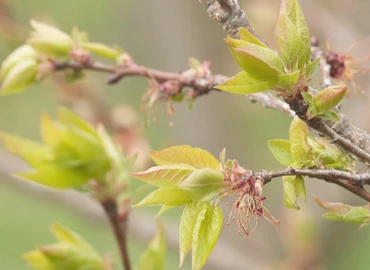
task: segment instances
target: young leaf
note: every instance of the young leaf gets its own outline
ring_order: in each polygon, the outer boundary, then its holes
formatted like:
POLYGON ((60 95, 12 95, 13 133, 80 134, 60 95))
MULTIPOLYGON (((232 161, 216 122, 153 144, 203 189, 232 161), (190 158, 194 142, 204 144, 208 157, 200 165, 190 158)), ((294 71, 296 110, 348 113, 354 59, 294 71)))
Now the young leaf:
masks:
POLYGON ((278 77, 277 85, 281 86, 280 87, 289 89, 293 87, 296 83, 298 80, 301 73, 300 74, 300 70, 298 70, 294 72, 289 74, 279 74, 278 77))
POLYGON ((174 207, 172 206, 162 205, 162 206, 159 211, 156 215, 155 218, 156 218, 160 217, 163 213, 172 208, 174 207))
POLYGON ((354 207, 343 217, 344 221, 349 223, 356 224, 370 223, 370 209, 362 206, 357 206, 359 207, 354 207))
POLYGON ((204 168, 195 171, 189 175, 186 179, 179 184, 180 188, 186 191, 193 200, 208 200, 219 193, 221 191, 224 178, 223 172, 209 168, 204 168))
POLYGON ((26 60, 34 60, 37 58, 37 54, 35 50, 30 46, 26 44, 19 47, 15 50, 2 62, 0 70, 0 80, 3 81, 7 75, 17 64, 26 60))
POLYGON ((103 125, 99 125, 97 128, 97 133, 98 137, 100 140, 103 148, 107 156, 117 168, 121 168, 124 164, 123 155, 119 146, 114 143, 106 130, 103 125))
POLYGON ((195 225, 193 233, 192 248, 192 270, 200 270, 203 266, 214 247, 218 239, 223 223, 223 213, 221 207, 215 207, 211 206, 207 202, 207 208, 204 217, 200 215, 195 225))
POLYGON ((190 250, 193 242, 193 236, 194 230, 198 220, 204 220, 207 209, 208 204, 205 202, 195 202, 189 203, 185 208, 181 217, 179 237, 180 251, 180 265, 181 267, 186 256, 190 250))
POLYGON ((338 114, 334 111, 329 111, 327 112, 326 112, 322 114, 318 115, 318 117, 322 118, 322 119, 334 122, 338 122, 342 120, 341 119, 338 114))
POLYGON ((362 226, 366 225, 370 223, 370 208, 361 206, 355 207, 342 203, 337 203, 322 201, 318 197, 314 196, 313 198, 316 203, 321 207, 329 212, 324 214, 323 217, 332 220, 337 220, 346 222, 354 224, 358 224, 362 226))
POLYGON ((195 169, 195 168, 185 164, 180 164, 176 165, 172 165, 156 166, 149 169, 147 171, 130 173, 130 175, 134 178, 150 184, 154 185, 158 187, 162 187, 171 188, 176 187, 188 177, 195 169))
POLYGON ((180 146, 175 146, 158 151, 150 151, 149 155, 154 162, 158 165, 169 165, 176 164, 180 163, 189 165, 197 169, 205 168, 209 167, 218 170, 220 169, 220 165, 217 159, 211 154, 207 151, 199 148, 194 148, 188 145, 182 145, 180 146))
POLYGON ((71 37, 65 33, 56 28, 46 24, 39 22, 35 20, 31 20, 31 24, 34 29, 34 32, 32 32, 30 37, 27 41, 28 44, 33 47, 33 49, 40 53, 56 57, 66 56, 73 47, 73 41, 71 37))
POLYGON ((157 221, 157 229, 155 234, 153 238, 148 245, 146 250, 141 256, 139 270, 159 270, 164 269, 165 264, 166 248, 167 250, 165 236, 162 223, 157 221))
POLYGON ((289 140, 281 140, 275 139, 277 140, 271 140, 268 142, 268 146, 270 150, 273 154, 276 159, 282 164, 286 166, 291 166, 294 162, 294 160, 290 151, 291 147, 289 140))
POLYGON ((352 170, 354 166, 353 162, 351 160, 344 151, 339 148, 335 145, 331 143, 325 138, 318 137, 311 140, 309 137, 309 143, 317 156, 317 158, 320 162, 323 165, 327 168, 336 168, 342 170, 352 170))
POLYGON ((29 264, 37 269, 42 270, 77 269, 105 270, 105 268, 103 260, 100 256, 90 253, 71 244, 65 243, 57 243, 41 247, 37 250, 24 254, 23 257, 29 264), (51 268, 47 268, 35 267, 40 263, 37 259, 42 260, 42 264, 43 263, 48 260, 48 264, 54 266, 51 268))
POLYGON ((262 47, 254 44, 250 44, 244 48, 238 48, 234 49, 238 63, 251 77, 257 80, 266 81, 272 83, 276 83, 278 75, 284 73, 284 69, 283 64, 279 56, 275 52, 268 48, 262 47))
POLYGON ((58 111, 58 120, 68 128, 71 129, 79 129, 89 134, 96 139, 99 140, 99 135, 98 137, 97 133, 93 127, 81 118, 81 117, 74 113, 69 109, 64 107, 60 107, 58 111))
POLYGON ((313 97, 310 93, 303 91, 302 90, 301 94, 304 100, 309 106, 307 113, 308 120, 318 115, 313 99, 313 97))
POLYGON ((87 251, 94 253, 98 256, 99 256, 91 245, 85 241, 82 237, 70 229, 58 223, 54 223, 52 226, 52 232, 59 242, 65 243, 69 243, 79 247, 87 251))
POLYGON ((240 28, 239 32, 239 36, 241 40, 246 41, 250 43, 255 44, 259 46, 266 47, 267 49, 267 47, 263 42, 258 39, 245 28, 240 28))
POLYGON ((9 152, 19 156, 32 166, 37 167, 41 166, 49 162, 53 159, 52 151, 48 147, 33 141, 1 132, 0 133, 0 139, 3 143, 6 148, 9 152))
POLYGON ((331 86, 321 91, 315 96, 313 100, 315 105, 316 110, 319 115, 325 113, 329 111, 333 108, 338 105, 344 96, 348 89, 346 86, 331 86))
POLYGON ((22 92, 28 86, 35 81, 38 70, 38 65, 35 59, 27 59, 23 61, 16 64, 7 74, 3 81, 1 86, 1 90, 0 94, 3 95, 13 94, 22 92))
POLYGON ((281 56, 290 71, 295 71, 296 67, 303 72, 305 67, 310 62, 311 51, 310 34, 302 11, 298 0, 282 0, 281 2, 279 19, 278 20, 275 33, 281 56))
POLYGON ((313 196, 313 200, 322 208, 330 212, 343 216, 348 213, 351 209, 352 207, 349 205, 343 203, 339 203, 327 202, 320 199, 316 196, 313 196))
POLYGON ((192 201, 191 197, 184 191, 179 189, 175 189, 159 188, 140 201, 140 202, 133 206, 136 207, 151 206, 156 205, 179 206, 189 203, 192 201))
POLYGON ((75 232, 59 224, 54 224, 52 230, 59 242, 54 244, 44 246, 32 251, 23 254, 22 258, 28 262, 31 267, 40 270, 51 270, 74 269, 104 270, 106 266, 101 256, 95 252, 95 250, 80 236, 75 232))
POLYGON ((45 113, 41 114, 40 126, 41 136, 43 140, 49 147, 53 148, 58 146, 62 140, 63 134, 65 130, 65 128, 52 121, 49 115, 45 113))
POLYGON ((305 71, 306 78, 309 78, 317 67, 320 62, 321 58, 320 57, 315 60, 309 63, 306 67, 306 73, 305 71))
POLYGON ((193 57, 191 57, 188 59, 188 63, 189 67, 195 70, 197 70, 201 68, 202 68, 202 63, 197 59, 193 57))
POLYGON ((313 159, 311 153, 311 148, 307 141, 308 133, 308 128, 305 122, 304 122, 297 117, 295 117, 291 123, 289 132, 290 136, 291 152, 293 158, 295 162, 302 161, 308 161, 313 159))
POLYGON ((115 48, 113 48, 101 43, 91 42, 87 42, 89 43, 84 43, 81 45, 83 49, 100 56, 113 60, 115 60, 121 55, 122 51, 122 50, 115 48))
POLYGON ((75 188, 87 183, 90 179, 90 177, 82 172, 76 170, 60 167, 54 164, 50 164, 37 168, 37 171, 33 172, 22 172, 14 173, 14 175, 19 177, 23 179, 30 180, 42 185, 53 188, 58 189, 64 189, 75 188))
POLYGON ((298 196, 301 196, 306 202, 306 192, 303 177, 299 176, 285 176, 283 177, 284 197, 284 203, 286 207, 298 210, 300 209, 297 203, 298 196))
POLYGON ((229 80, 227 80, 224 84, 216 86, 215 88, 221 90, 237 94, 250 94, 264 91, 269 89, 275 86, 274 82, 263 81, 257 80, 250 76, 247 72, 243 71, 241 71, 234 77, 229 80))

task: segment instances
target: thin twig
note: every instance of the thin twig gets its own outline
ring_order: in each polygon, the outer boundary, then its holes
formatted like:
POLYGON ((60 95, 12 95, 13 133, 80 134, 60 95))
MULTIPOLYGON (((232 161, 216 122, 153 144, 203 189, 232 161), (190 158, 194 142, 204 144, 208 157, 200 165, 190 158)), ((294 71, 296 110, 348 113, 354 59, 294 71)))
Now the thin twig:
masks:
POLYGON ((319 43, 317 38, 313 36, 311 38, 311 60, 313 61, 319 58, 320 58, 320 68, 323 82, 322 84, 323 88, 326 88, 332 85, 331 81, 330 72, 331 67, 328 63, 324 52, 319 46, 319 43))
MULTIPOLYGON (((138 76, 145 77, 149 79, 154 79, 160 83, 166 83, 171 82, 174 84, 168 84, 175 86, 175 89, 171 89, 165 88, 170 96, 180 93, 185 87, 189 87, 193 89, 196 97, 209 93, 211 91, 219 91, 213 87, 225 82, 229 77, 222 75, 215 75, 210 73, 205 76, 200 76, 195 70, 191 69, 178 73, 167 72, 149 68, 135 64, 132 64, 128 66, 118 66, 100 63, 93 61, 84 64, 72 61, 68 61, 64 62, 53 62, 54 68, 57 71, 69 69, 77 71, 87 70, 96 71, 113 74, 108 80, 108 84, 113 84, 128 76, 138 76)), ((288 104, 270 94, 260 93, 246 95, 251 102, 260 102, 264 107, 279 111, 289 116, 294 116, 294 112, 290 110, 288 104)))
POLYGON ((317 170, 307 169, 298 169, 290 167, 286 169, 278 171, 273 171, 269 172, 263 171, 255 174, 259 176, 263 181, 265 185, 274 178, 285 176, 308 176, 306 177, 321 179, 326 181, 340 186, 348 190, 354 194, 370 202, 370 195, 362 186, 365 184, 370 184, 370 172, 362 173, 357 173, 355 174, 348 172, 332 169, 321 169, 317 170))
POLYGON ((289 105, 285 102, 277 98, 270 94, 260 93, 254 93, 256 94, 252 94, 246 95, 251 102, 257 102, 262 103, 263 107, 276 110, 281 112, 291 117, 295 117, 295 112, 290 109, 289 105))
POLYGON ((108 199, 102 202, 102 204, 105 212, 109 219, 110 223, 115 235, 116 240, 120 250, 120 253, 123 265, 125 270, 131 270, 131 265, 128 253, 127 244, 127 235, 126 220, 121 221, 118 216, 118 209, 116 201, 113 199, 108 199))

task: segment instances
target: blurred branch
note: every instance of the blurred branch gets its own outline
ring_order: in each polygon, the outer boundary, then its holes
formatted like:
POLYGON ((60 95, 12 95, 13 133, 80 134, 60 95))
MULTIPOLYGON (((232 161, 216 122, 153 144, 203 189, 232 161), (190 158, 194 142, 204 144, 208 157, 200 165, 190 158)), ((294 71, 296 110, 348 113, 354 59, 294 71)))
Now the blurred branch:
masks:
POLYGON ((319 47, 319 43, 317 38, 313 36, 311 38, 311 60, 313 61, 319 58, 320 58, 320 66, 323 83, 322 84, 323 88, 327 88, 328 87, 332 84, 331 81, 330 73, 331 67, 327 62, 325 52, 319 47))
POLYGON ((118 244, 120 251, 120 256, 125 270, 131 270, 131 265, 128 253, 127 244, 127 225, 126 227, 127 219, 127 214, 125 220, 120 220, 118 213, 118 209, 116 201, 113 199, 108 199, 104 201, 103 200, 102 205, 104 210, 109 219, 110 223, 115 235, 116 240, 118 244))
POLYGON ((353 173, 331 169, 322 169, 318 170, 306 169, 298 169, 290 167, 284 170, 267 172, 265 171, 255 174, 263 179, 264 184, 268 183, 274 178, 285 176, 306 176, 311 178, 315 178, 324 180, 327 182, 333 183, 340 186, 358 196, 370 202, 370 195, 362 186, 365 184, 370 184, 370 172, 353 174, 353 173), (348 181, 344 182, 343 180, 348 181))

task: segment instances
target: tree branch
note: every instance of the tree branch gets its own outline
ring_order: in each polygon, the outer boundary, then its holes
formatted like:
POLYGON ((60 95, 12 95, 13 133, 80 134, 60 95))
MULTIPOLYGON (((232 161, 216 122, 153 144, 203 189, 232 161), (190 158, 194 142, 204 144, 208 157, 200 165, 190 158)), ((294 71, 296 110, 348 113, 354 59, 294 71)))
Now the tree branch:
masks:
MULTIPOLYGON (((354 126, 347 121, 345 124, 341 124, 345 119, 338 123, 325 122, 321 119, 317 118, 310 122, 306 116, 307 106, 303 99, 300 99, 289 102, 290 108, 292 110, 303 120, 307 122, 310 127, 332 140, 336 144, 340 146, 347 151, 353 154, 370 167, 370 136, 364 131, 354 126), (357 131, 354 135, 353 131, 357 131)), ((212 18, 223 24, 223 28, 236 36, 239 28, 246 27, 253 35, 260 39, 259 36, 249 22, 248 19, 237 0, 198 0, 206 6, 208 15, 212 18), (238 20, 233 19, 236 15, 238 13, 238 20)), ((327 77, 331 75, 327 73, 327 63, 323 56, 321 51, 316 48, 318 44, 314 41, 314 46, 312 51, 315 57, 321 57, 322 61, 320 63, 325 80, 324 84, 328 84, 331 82, 327 77)))
POLYGON ((312 119, 307 121, 308 125, 315 130, 325 135, 332 140, 331 141, 331 142, 339 145, 343 148, 357 157, 362 161, 368 166, 370 166, 370 154, 363 150, 355 144, 340 135, 324 122, 322 119, 318 118, 314 118, 312 119))
MULTIPOLYGON (((122 79, 129 76, 138 76, 153 79, 157 82, 163 84, 160 90, 168 96, 175 96, 181 92, 185 87, 189 87, 193 89, 193 93, 192 98, 204 95, 212 91, 218 91, 215 86, 223 83, 230 78, 223 75, 213 75, 210 71, 200 75, 195 69, 189 69, 179 73, 174 73, 157 70, 138 65, 134 63, 126 66, 120 66, 105 64, 90 60, 88 63, 81 63, 73 61, 57 62, 51 60, 55 71, 60 71, 70 69, 79 72, 79 71, 88 70, 112 74, 106 83, 113 84, 118 82, 122 79)), ((251 102, 259 102, 266 108, 274 109, 290 116, 294 116, 294 112, 289 109, 289 105, 283 101, 269 94, 261 93, 246 95, 251 102)))
POLYGON ((248 29, 253 35, 258 36, 258 35, 250 23, 244 11, 240 6, 239 2, 236 0, 199 0, 199 2, 205 5, 209 16, 219 22, 223 25, 223 29, 227 31, 234 36, 239 37, 239 29, 244 27, 248 29))
POLYGON ((348 172, 331 169, 321 169, 317 170, 307 169, 298 169, 290 167, 284 170, 267 172, 263 171, 255 174, 259 176, 263 181, 265 185, 274 178, 285 176, 308 176, 306 177, 321 179, 326 181, 340 186, 346 189, 356 195, 370 202, 370 195, 362 186, 365 184, 370 184, 370 172, 363 173, 359 174, 355 174, 348 172))
POLYGON ((127 231, 126 224, 127 220, 120 220, 118 214, 118 209, 116 201, 113 199, 107 199, 101 203, 104 210, 109 219, 110 223, 115 235, 116 240, 120 250, 121 259, 125 270, 131 270, 131 265, 128 253, 127 244, 127 231))

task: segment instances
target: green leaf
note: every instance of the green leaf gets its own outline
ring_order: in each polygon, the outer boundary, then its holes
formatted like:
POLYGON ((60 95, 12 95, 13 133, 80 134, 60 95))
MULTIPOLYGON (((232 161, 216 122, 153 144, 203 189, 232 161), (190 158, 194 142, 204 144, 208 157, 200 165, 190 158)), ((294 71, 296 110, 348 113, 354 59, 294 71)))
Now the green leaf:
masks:
POLYGON ((327 219, 334 220, 344 221, 345 222, 354 224, 358 224, 362 226, 370 224, 370 208, 361 206, 354 207, 343 203, 329 202, 324 201, 319 199, 318 197, 314 196, 313 198, 316 203, 321 207, 329 212, 324 214, 323 217, 327 219))
POLYGON ((180 252, 180 265, 181 267, 186 256, 190 250, 193 242, 193 235, 196 224, 199 219, 204 219, 207 211, 208 202, 192 202, 187 205, 184 210, 182 214, 180 223, 179 242, 180 248, 179 246, 180 252))
POLYGON ((98 137, 97 133, 94 128, 79 116, 71 111, 71 110, 65 107, 60 107, 58 111, 58 120, 66 126, 67 128, 72 129, 79 129, 89 134, 96 139, 99 140, 99 135, 98 137))
POLYGON ((168 210, 173 208, 173 206, 162 205, 162 206, 157 214, 156 214, 155 218, 157 218, 161 216, 162 214, 168 210))
POLYGON ((217 241, 222 228, 223 222, 223 215, 221 207, 214 207, 207 204, 206 212, 204 216, 199 215, 193 231, 192 250, 192 270, 200 270, 203 266, 214 247, 217 241))
POLYGON ((65 243, 58 243, 41 247, 38 250, 32 251, 23 255, 23 259, 24 259, 33 267, 40 270, 51 270, 74 269, 104 270, 105 268, 102 258, 77 247, 71 244, 65 243))
POLYGON ((193 200, 208 200, 215 196, 221 191, 224 178, 223 172, 209 168, 204 168, 195 171, 190 174, 186 179, 179 184, 179 187, 187 192, 193 200))
POLYGON ((306 123, 301 120, 297 117, 295 117, 291 123, 289 132, 290 136, 291 152, 293 158, 295 162, 302 161, 308 161, 313 159, 312 155, 311 154, 311 148, 309 144, 307 139, 308 135, 308 128, 306 123))
POLYGON ((49 147, 54 148, 58 146, 61 142, 63 137, 63 132, 65 132, 65 127, 57 123, 52 121, 49 115, 45 113, 42 113, 41 116, 40 126, 41 136, 43 140, 49 147))
POLYGON ((108 59, 115 60, 121 55, 122 51, 121 49, 117 48, 113 48, 104 44, 95 42, 87 42, 89 43, 84 43, 81 45, 83 49, 84 49, 90 52, 108 59))
POLYGON ((52 226, 52 232, 55 236, 59 242, 65 243, 69 243, 81 248, 87 251, 94 253, 98 256, 99 256, 91 245, 85 241, 82 237, 75 232, 59 223, 54 223, 52 226))
POLYGON ((310 137, 308 141, 319 161, 321 166, 323 165, 327 168, 336 168, 342 170, 352 170, 354 166, 352 161, 344 151, 328 141, 327 139, 321 137, 317 137, 313 139, 310 137))
POLYGON ((325 113, 329 111, 340 103, 348 89, 346 86, 331 86, 321 91, 315 96, 313 100, 315 105, 316 110, 319 115, 325 113))
POLYGON ((311 105, 314 105, 313 100, 313 98, 311 94, 307 92, 303 91, 302 90, 301 94, 305 102, 311 107, 311 105))
POLYGON ((318 115, 318 117, 322 118, 322 119, 334 122, 338 122, 342 120, 341 119, 337 113, 333 111, 329 111, 327 112, 326 112, 322 114, 318 115))
POLYGON ((0 70, 0 80, 3 81, 11 70, 19 63, 24 61, 27 60, 34 60, 37 58, 37 54, 35 50, 30 46, 26 44, 19 47, 15 50, 2 62, 0 70))
POLYGON ((179 189, 175 189, 159 188, 150 194, 134 206, 135 207, 151 206, 156 205, 178 206, 180 206, 191 202, 192 200, 190 196, 184 191, 179 189))
POLYGON ((38 70, 38 65, 35 59, 28 59, 18 63, 8 72, 1 85, 1 90, 0 94, 3 95, 13 94, 22 92, 28 86, 35 81, 38 70))
POLYGON ((326 219, 331 220, 343 221, 343 216, 330 212, 326 213, 321 216, 326 219))
POLYGON ((146 171, 142 172, 138 172, 130 173, 132 177, 141 181, 154 185, 158 187, 162 187, 171 188, 176 187, 188 177, 196 169, 186 164, 179 164, 177 165, 168 165, 152 167, 146 171))
POLYGON ((315 60, 311 62, 306 66, 306 70, 305 72, 306 78, 309 78, 315 70, 320 62, 321 58, 320 57, 315 60))
POLYGON ((267 49, 267 47, 263 42, 258 39, 245 28, 240 28, 239 31, 239 36, 241 40, 246 41, 250 43, 255 44, 259 46, 266 47, 267 49))
POLYGON ((29 265, 31 267, 38 270, 57 270, 57 269, 51 260, 48 259, 42 252, 38 250, 34 250, 26 253, 22 255, 22 259, 26 261, 29 265))
POLYGON ((81 270, 85 269, 94 270, 104 270, 107 265, 103 262, 103 258, 98 254, 95 251, 84 239, 75 232, 59 224, 53 224, 52 230, 59 241, 58 243, 47 245, 26 253, 22 255, 22 258, 28 262, 31 267, 40 270, 52 270, 77 269, 81 270))
POLYGON ((286 207, 298 210, 300 209, 297 203, 298 196, 301 196, 306 202, 306 192, 303 177, 299 176, 285 176, 283 177, 284 197, 284 203, 286 207))
POLYGON ((274 139, 276 140, 271 140, 268 142, 268 146, 270 150, 273 154, 276 159, 282 164, 286 166, 289 166, 294 163, 294 160, 290 151, 291 147, 289 140, 282 140, 274 139))
POLYGON ((313 99, 313 97, 310 93, 303 91, 302 90, 301 94, 304 100, 309 106, 307 113, 308 120, 318 115, 313 99))
POLYGON ((33 47, 33 49, 40 53, 52 56, 57 57, 67 56, 69 52, 73 47, 73 41, 71 37, 65 33, 54 27, 37 21, 35 20, 31 20, 31 24, 34 29, 34 32, 32 32, 30 37, 27 41, 28 44, 33 47))
POLYGON ((87 33, 84 31, 80 31, 77 26, 73 26, 71 32, 71 36, 75 42, 79 45, 81 45, 85 43, 89 42, 89 38, 87 33))
POLYGON ((139 270, 160 270, 164 269, 165 265, 165 259, 167 246, 164 232, 162 223, 157 221, 157 229, 155 234, 153 238, 148 245, 146 250, 141 256, 139 270))
POLYGON ((228 45, 231 53, 235 61, 238 63, 238 59, 236 54, 234 50, 234 49, 239 48, 243 48, 247 47, 250 43, 250 42, 244 40, 238 39, 234 39, 228 36, 229 37, 225 38, 225 41, 228 45))
POLYGON ((275 32, 281 56, 290 71, 294 71, 297 69, 303 71, 306 66, 310 61, 311 51, 310 34, 302 11, 298 0, 282 0, 281 2, 280 13, 275 32))
POLYGON ((42 185, 53 188, 58 189, 64 189, 75 188, 87 183, 90 179, 90 177, 82 172, 76 170, 60 167, 54 164, 50 164, 37 168, 37 171, 33 172, 22 172, 14 173, 14 175, 19 177, 23 179, 30 180, 42 185))
POLYGON ((250 76, 247 72, 243 71, 241 71, 234 77, 229 80, 227 80, 224 84, 216 86, 215 88, 221 90, 237 94, 250 94, 264 91, 269 89, 275 86, 274 82, 263 81, 257 80, 250 76))
POLYGON ((292 88, 295 85, 299 78, 301 73, 300 74, 300 70, 298 70, 294 72, 289 74, 279 74, 277 83, 280 87, 288 89, 292 88))
POLYGON ((158 151, 150 151, 149 155, 154 162, 158 165, 167 165, 178 164, 180 163, 189 165, 197 169, 205 168, 209 167, 218 170, 220 169, 220 165, 217 159, 211 154, 207 151, 199 148, 194 148, 188 145, 182 145, 180 146, 175 146, 158 151))
POLYGON ((202 67, 202 63, 197 59, 193 57, 190 57, 188 60, 189 67, 195 70, 201 69, 202 67))
POLYGON ((370 209, 362 206, 357 206, 359 207, 354 207, 343 217, 344 221, 349 223, 356 224, 370 223, 370 209))
POLYGON ((284 73, 284 69, 283 64, 280 58, 277 53, 272 50, 268 48, 262 47, 255 44, 249 44, 247 47, 234 49, 238 64, 253 78, 257 80, 266 81, 270 83, 276 83, 278 75, 284 73))
POLYGON ((0 133, 0 138, 8 151, 22 158, 33 167, 38 167, 43 165, 49 162, 53 159, 52 151, 48 147, 33 141, 1 132, 0 133))

